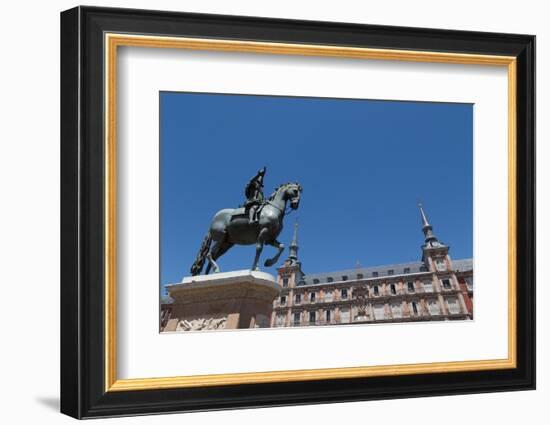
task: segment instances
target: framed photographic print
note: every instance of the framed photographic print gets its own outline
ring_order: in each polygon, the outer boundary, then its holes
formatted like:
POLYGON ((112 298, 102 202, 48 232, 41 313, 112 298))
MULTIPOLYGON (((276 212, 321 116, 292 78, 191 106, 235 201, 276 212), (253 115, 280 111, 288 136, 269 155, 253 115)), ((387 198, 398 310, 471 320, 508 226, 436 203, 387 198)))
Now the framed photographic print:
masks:
POLYGON ((61 412, 79 418, 531 389, 535 388, 534 78, 535 36, 119 9, 79 7, 61 13, 61 159, 62 165, 61 412))

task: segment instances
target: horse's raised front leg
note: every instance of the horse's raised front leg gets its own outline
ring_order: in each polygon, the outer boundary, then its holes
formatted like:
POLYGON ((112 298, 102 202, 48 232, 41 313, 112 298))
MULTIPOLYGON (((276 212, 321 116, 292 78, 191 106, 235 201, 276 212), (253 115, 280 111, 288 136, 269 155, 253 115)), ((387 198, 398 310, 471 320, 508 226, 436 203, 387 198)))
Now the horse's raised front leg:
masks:
POLYGON ((259 233, 256 245, 256 252, 254 261, 251 270, 256 271, 260 270, 259 269, 259 264, 258 266, 260 256, 265 242, 266 237, 268 233, 268 229, 264 227, 259 233))
POLYGON ((278 248, 278 252, 273 258, 265 260, 264 265, 266 267, 270 267, 274 265, 279 259, 284 250, 284 244, 276 240, 272 240, 274 241, 268 242, 268 244, 276 248, 278 248))

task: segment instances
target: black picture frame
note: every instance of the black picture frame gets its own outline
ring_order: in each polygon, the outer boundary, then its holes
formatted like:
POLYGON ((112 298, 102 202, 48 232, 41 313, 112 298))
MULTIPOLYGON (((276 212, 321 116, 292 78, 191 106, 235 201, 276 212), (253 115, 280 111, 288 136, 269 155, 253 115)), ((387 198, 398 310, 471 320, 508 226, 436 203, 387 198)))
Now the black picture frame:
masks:
POLYGON ((525 35, 443 30, 184 13, 88 7, 77 7, 61 13, 61 412, 76 418, 81 418, 321 403, 535 389, 535 36, 525 35), (105 305, 104 274, 105 270, 104 209, 105 205, 104 120, 104 36, 106 32, 175 36, 355 47, 514 56, 517 62, 517 170, 517 332, 516 339, 517 367, 512 369, 286 382, 112 392, 105 390, 105 305))

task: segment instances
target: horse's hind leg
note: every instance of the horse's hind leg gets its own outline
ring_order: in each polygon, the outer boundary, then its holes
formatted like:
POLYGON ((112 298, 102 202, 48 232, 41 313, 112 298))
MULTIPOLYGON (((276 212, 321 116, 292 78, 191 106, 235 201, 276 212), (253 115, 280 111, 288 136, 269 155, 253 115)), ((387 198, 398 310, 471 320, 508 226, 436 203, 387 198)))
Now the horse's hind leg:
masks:
POLYGON ((215 273, 219 271, 219 267, 216 262, 212 259, 212 254, 209 252, 206 257, 208 261, 208 263, 205 271, 205 275, 207 275, 209 274, 212 267, 214 267, 214 273, 215 273))
POLYGON ((221 270, 216 262, 216 260, 220 257, 229 249, 233 246, 233 244, 224 239, 224 240, 215 243, 215 244, 207 255, 208 263, 206 270, 206 274, 209 274, 211 267, 214 267, 214 273, 217 273, 221 270))
POLYGON ((269 259, 266 260, 264 264, 265 267, 270 267, 274 265, 279 259, 284 250, 284 244, 283 244, 276 240, 274 240, 268 243, 268 244, 276 248, 278 248, 278 252, 277 253, 273 258, 269 259))
POLYGON ((214 255, 217 251, 217 247, 219 246, 219 242, 217 242, 207 254, 206 257, 208 261, 208 263, 205 272, 206 275, 209 274, 212 267, 214 268, 214 273, 219 273, 220 269, 217 263, 215 262, 214 255))
POLYGON ((259 265, 258 267, 259 260, 268 232, 267 228, 263 228, 259 233, 256 245, 256 252, 254 261, 251 270, 255 271, 259 270, 259 265))

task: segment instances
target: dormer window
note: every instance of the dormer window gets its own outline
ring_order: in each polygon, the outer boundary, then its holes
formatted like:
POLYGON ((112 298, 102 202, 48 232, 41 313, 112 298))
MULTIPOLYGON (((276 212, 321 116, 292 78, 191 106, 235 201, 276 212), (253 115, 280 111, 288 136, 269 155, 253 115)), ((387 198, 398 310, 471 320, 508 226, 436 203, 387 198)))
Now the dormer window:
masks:
POLYGON ((347 275, 343 275, 342 277, 342 281, 347 281, 348 280, 348 276, 347 275))
POLYGON ((394 274, 394 270, 393 269, 389 269, 387 272, 388 275, 393 275, 394 274))
POLYGON ((319 279, 313 279, 313 284, 319 284, 320 283, 319 279))
POLYGON ((331 277, 327 277, 327 282, 329 283, 333 282, 333 278, 331 277))
POLYGON ((373 272, 372 273, 372 277, 378 277, 379 275, 380 274, 376 271, 375 271, 373 272))
POLYGON ((357 279, 363 279, 364 277, 362 273, 358 273, 357 275, 357 279))
POLYGON ((286 277, 282 279, 282 285, 284 288, 288 287, 289 279, 286 277))
POLYGON ((410 273, 410 269, 409 267, 405 267, 404 270, 404 274, 406 274, 410 273))

